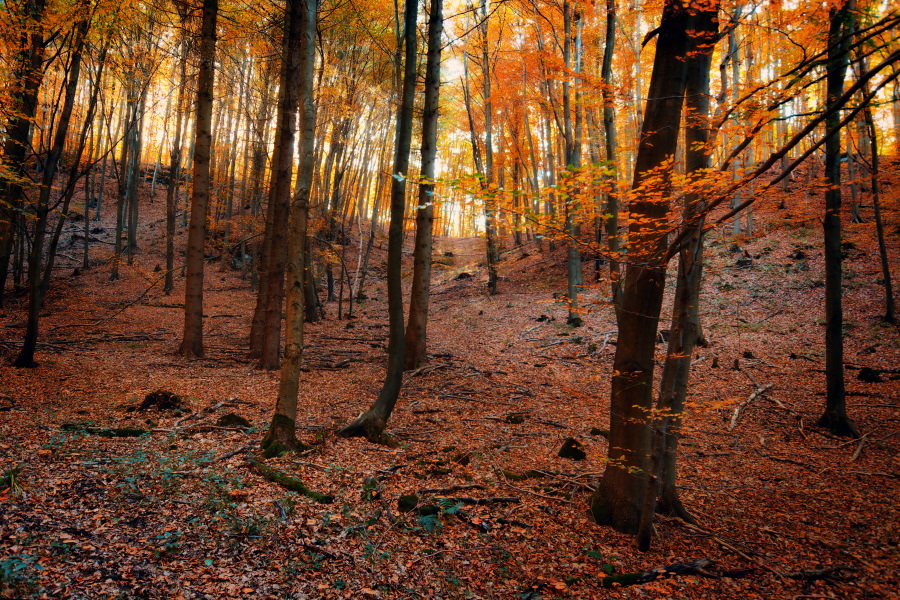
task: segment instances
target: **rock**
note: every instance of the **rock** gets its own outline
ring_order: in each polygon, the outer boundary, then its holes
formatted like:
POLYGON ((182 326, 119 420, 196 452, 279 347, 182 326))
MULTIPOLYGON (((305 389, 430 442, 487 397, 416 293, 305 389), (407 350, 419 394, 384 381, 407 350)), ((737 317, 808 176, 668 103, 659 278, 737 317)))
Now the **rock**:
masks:
POLYGON ((742 257, 735 262, 735 267, 740 268, 748 268, 752 267, 753 259, 748 257, 742 257))
POLYGON ((858 380, 869 383, 875 383, 883 381, 878 372, 870 367, 862 367, 857 376, 858 380))
POLYGON ((245 418, 234 413, 229 413, 221 416, 216 422, 216 426, 221 427, 233 427, 245 429, 252 427, 251 423, 245 418))
POLYGON ((578 461, 586 460, 586 452, 583 445, 572 437, 566 439, 559 451, 558 456, 578 461))
POLYGON ((168 391, 162 390, 157 390, 147 395, 137 410, 143 411, 152 408, 159 410, 169 410, 178 408, 182 408, 184 404, 182 400, 178 395, 168 391))
POLYGON ((469 279, 470 279, 474 276, 472 274, 465 272, 460 272, 455 278, 454 276, 454 280, 459 281, 469 279))

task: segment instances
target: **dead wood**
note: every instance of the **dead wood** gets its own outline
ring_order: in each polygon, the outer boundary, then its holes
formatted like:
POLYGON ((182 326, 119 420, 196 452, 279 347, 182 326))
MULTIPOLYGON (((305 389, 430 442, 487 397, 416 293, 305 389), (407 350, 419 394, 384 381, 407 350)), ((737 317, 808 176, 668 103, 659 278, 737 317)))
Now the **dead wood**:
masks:
POLYGON ((860 456, 867 442, 867 434, 862 436, 856 449, 850 458, 850 462, 855 462, 860 456))
POLYGON ((774 384, 769 384, 757 388, 754 392, 749 395, 747 399, 738 405, 735 410, 728 428, 729 431, 733 430, 737 424, 741 412, 745 407, 762 394, 774 387, 774 384))
POLYGON ((612 587, 615 585, 623 586, 644 584, 667 575, 683 575, 693 573, 698 573, 698 569, 703 570, 713 563, 708 557, 685 563, 668 565, 641 572, 627 573, 603 577, 602 582, 603 587, 612 587))
POLYGON ((310 489, 300 480, 280 472, 252 458, 248 458, 248 462, 251 468, 256 471, 265 478, 281 486, 290 491, 294 491, 303 494, 320 503, 327 504, 332 503, 334 499, 333 496, 316 492, 310 489))
POLYGON ((856 576, 851 574, 858 570, 853 567, 841 565, 837 565, 811 570, 804 570, 793 573, 786 574, 786 577, 796 580, 811 582, 811 581, 826 580, 847 581, 852 579, 856 576), (841 574, 845 572, 848 574, 841 574))
POLYGON ((419 494, 446 494, 458 491, 473 489, 485 489, 481 484, 460 484, 458 485, 453 485, 443 488, 428 488, 419 490, 419 494))

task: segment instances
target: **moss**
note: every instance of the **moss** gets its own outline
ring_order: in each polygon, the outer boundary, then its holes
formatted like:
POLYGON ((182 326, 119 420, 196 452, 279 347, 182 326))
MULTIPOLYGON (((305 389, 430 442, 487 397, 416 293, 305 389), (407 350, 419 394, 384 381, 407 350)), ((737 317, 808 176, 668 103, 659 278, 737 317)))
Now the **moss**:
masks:
POLYGON ((606 577, 601 580, 603 587, 612 587, 616 584, 624 586, 633 584, 644 578, 644 573, 627 573, 625 574, 615 575, 606 577))
POLYGON ((419 515, 424 516, 435 516, 439 515, 441 511, 441 506, 434 504, 427 504, 422 506, 419 510, 419 515))
POLYGON ((157 390, 147 395, 137 410, 143 411, 152 408, 160 410, 166 410, 182 408, 184 404, 182 400, 177 394, 164 390, 157 390))
POLYGON ((526 416, 522 413, 512 413, 507 415, 506 415, 505 419, 507 423, 514 424, 522 424, 525 420, 526 416))
POLYGON ((586 460, 586 453, 583 445, 572 437, 566 439, 559 451, 558 456, 578 461, 586 460))
POLYGON ((609 523, 612 512, 612 507, 609 501, 601 492, 599 488, 591 495, 590 508, 591 516, 598 525, 605 525, 609 523))
POLYGON ((523 474, 520 474, 510 470, 503 469, 501 472, 504 477, 508 480, 518 482, 526 480, 527 476, 523 474))
POLYGON ((409 494, 403 495, 398 499, 398 510, 401 512, 411 512, 415 510, 419 502, 419 497, 415 494, 409 494))
POLYGON ((297 440, 295 433, 295 424, 293 420, 283 415, 277 413, 273 415, 272 421, 266 436, 261 444, 264 458, 270 458, 278 456, 291 451, 303 451, 309 449, 310 447, 297 440))
POLYGON ((263 458, 268 459, 277 457, 290 451, 290 449, 285 446, 280 442, 276 440, 267 440, 263 442, 263 458))
POLYGON ((603 437, 608 440, 609 440, 610 433, 609 430, 601 429, 596 427, 592 427, 590 431, 590 435, 595 436, 599 436, 603 437))
POLYGON ((308 488, 301 480, 287 475, 269 467, 253 458, 248 459, 251 466, 265 478, 283 487, 288 490, 302 494, 320 503, 329 504, 333 502, 334 498, 333 496, 316 492, 308 488))
POLYGON ((252 425, 247 419, 234 413, 229 413, 222 416, 216 421, 216 426, 223 427, 229 427, 249 429, 252 425))

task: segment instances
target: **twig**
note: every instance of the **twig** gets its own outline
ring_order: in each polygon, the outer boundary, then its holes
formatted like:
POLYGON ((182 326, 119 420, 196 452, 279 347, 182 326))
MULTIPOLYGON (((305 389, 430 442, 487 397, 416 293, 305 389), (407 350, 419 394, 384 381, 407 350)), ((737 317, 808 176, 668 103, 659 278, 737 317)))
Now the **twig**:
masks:
POLYGON ((861 438, 857 447, 850 459, 850 462, 855 462, 860 456, 864 447, 866 444, 868 435, 866 434, 861 438))
POLYGON ((742 410, 746 406, 762 394, 774 387, 774 383, 762 387, 758 387, 746 400, 738 405, 735 410, 728 428, 729 431, 734 430, 742 410))
POLYGON ((253 441, 225 454, 218 457, 210 460, 205 463, 207 464, 211 464, 219 462, 225 460, 234 456, 249 449, 260 442, 261 438, 253 441))

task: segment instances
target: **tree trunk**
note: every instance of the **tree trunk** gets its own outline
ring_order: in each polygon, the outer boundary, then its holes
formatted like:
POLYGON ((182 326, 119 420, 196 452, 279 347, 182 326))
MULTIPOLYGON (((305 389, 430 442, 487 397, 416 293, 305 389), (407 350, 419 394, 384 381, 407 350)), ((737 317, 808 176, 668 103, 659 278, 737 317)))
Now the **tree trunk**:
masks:
POLYGON ((5 141, 3 149, 3 163, 11 178, 0 177, 0 307, 3 307, 3 296, 11 258, 15 245, 15 222, 19 220, 22 190, 19 180, 25 176, 26 155, 31 146, 30 140, 31 126, 38 104, 38 93, 43 77, 43 64, 46 51, 41 24, 44 14, 45 0, 35 0, 23 4, 25 13, 20 17, 28 26, 23 28, 19 42, 21 50, 16 56, 16 71, 12 80, 17 87, 11 90, 9 103, 20 108, 10 116, 5 126, 5 141))
POLYGON ((442 0, 431 0, 428 30, 428 46, 425 77, 425 101, 423 110, 420 178, 418 206, 416 213, 416 232, 413 281, 410 298, 409 321, 405 336, 406 344, 406 369, 415 369, 426 361, 427 326, 433 238, 434 204, 434 186, 435 162, 437 151, 437 134, 440 82, 441 33, 443 29, 442 0))
POLYGON ((171 293, 174 287, 173 277, 174 265, 174 250, 176 199, 175 194, 179 179, 178 169, 181 161, 181 140, 184 111, 184 90, 186 86, 186 71, 188 47, 186 38, 181 44, 179 60, 179 78, 180 82, 176 104, 176 126, 170 157, 169 182, 167 187, 166 206, 166 269, 164 287, 164 293, 167 295, 171 293))
POLYGON ((416 72, 416 31, 417 1, 407 0, 405 8, 404 34, 405 54, 404 73, 401 100, 397 120, 397 131, 393 173, 391 184, 391 217, 389 229, 388 261, 387 276, 389 324, 388 362, 385 380, 381 391, 373 406, 354 421, 340 430, 339 434, 345 437, 364 436, 373 441, 383 441, 385 427, 395 405, 401 388, 405 355, 405 350, 401 272, 403 220, 405 205, 406 181, 405 175, 408 171, 412 129, 416 72))
MULTIPOLYGON (((258 369, 277 369, 280 363, 282 310, 284 297, 284 280, 288 249, 288 227, 295 133, 298 106, 300 71, 300 48, 301 6, 296 2, 287 8, 292 11, 285 27, 285 39, 283 78, 286 89, 281 99, 283 103, 279 108, 279 122, 277 162, 273 159, 273 168, 269 199, 272 222, 267 269, 266 293, 258 369)), ((259 287, 262 294, 263 285, 259 287)))
MULTIPOLYGON (((827 428, 835 435, 858 437, 858 432, 847 416, 846 407, 843 354, 841 271, 841 174, 840 163, 841 141, 840 131, 836 131, 825 143, 825 177, 829 184, 825 191, 825 212, 823 223, 825 254, 825 308, 826 408, 818 424, 827 428)), ((830 11, 828 70, 826 82, 826 110, 831 110, 843 92, 845 75, 849 61, 849 47, 853 37, 849 35, 852 25, 852 0, 845 0, 839 8, 833 7, 830 11)), ((841 119, 839 111, 833 110, 824 120, 827 131, 836 128, 841 119)))
POLYGON ((262 445, 271 455, 287 449, 296 449, 301 446, 296 439, 295 426, 303 345, 304 296, 303 285, 305 264, 303 248, 307 238, 307 221, 309 205, 309 197, 314 165, 315 119, 315 108, 313 94, 313 78, 315 59, 316 0, 289 0, 288 7, 291 22, 287 28, 293 33, 296 27, 300 40, 298 72, 298 86, 300 101, 300 119, 299 128, 301 135, 297 184, 292 199, 288 261, 286 268, 288 282, 285 351, 281 371, 278 396, 272 422, 262 445), (293 19, 298 19, 300 23, 294 24, 293 19))
POLYGON ((52 185, 65 144, 74 105, 80 71, 82 50, 90 24, 87 0, 82 0, 76 8, 80 18, 72 44, 73 52, 69 68, 64 101, 53 138, 53 142, 45 163, 37 204, 35 208, 36 218, 34 235, 29 262, 29 294, 26 327, 22 350, 13 363, 15 367, 31 368, 37 366, 34 359, 37 341, 40 311, 43 298, 41 294, 42 287, 41 268, 44 240, 46 231, 52 185))
POLYGON ((200 48, 200 64, 198 69, 192 198, 186 257, 184 328, 183 339, 177 353, 189 359, 204 357, 203 334, 203 289, 207 211, 210 193, 210 160, 212 115, 218 0, 203 0, 200 48))
POLYGON ((687 54, 690 47, 689 31, 693 30, 696 17, 678 0, 666 0, 657 39, 656 52, 635 168, 634 195, 630 205, 629 260, 623 282, 622 308, 618 313, 618 342, 613 368, 615 374, 612 378, 609 462, 597 490, 591 498, 591 511, 598 523, 610 525, 619 532, 632 533, 637 531, 649 470, 650 432, 649 421, 652 407, 655 342, 664 289, 666 264, 661 258, 665 255, 668 203, 659 201, 669 193, 671 175, 667 169, 659 176, 652 172, 676 152, 687 72, 687 54))
POLYGON ((693 350, 700 335, 699 306, 703 266, 704 199, 707 193, 697 187, 709 166, 710 153, 709 106, 710 71, 718 26, 716 5, 698 16, 688 62, 688 77, 685 89, 685 169, 689 189, 684 200, 682 226, 691 229, 686 244, 680 255, 667 352, 662 374, 653 427, 651 479, 648 483, 638 536, 638 546, 645 551, 649 548, 653 517, 656 512, 657 496, 660 510, 680 517, 690 522, 695 521, 681 504, 676 485, 677 451, 693 350))
POLYGON ((612 60, 615 48, 616 22, 616 7, 615 0, 607 0, 607 18, 606 37, 601 74, 603 103, 603 120, 605 135, 607 169, 613 171, 609 178, 611 186, 606 198, 606 215, 605 226, 609 258, 610 288, 614 306, 618 306, 621 299, 619 250, 620 244, 618 232, 619 210, 619 202, 617 162, 618 147, 615 123, 616 118, 614 100, 612 93, 612 60))

